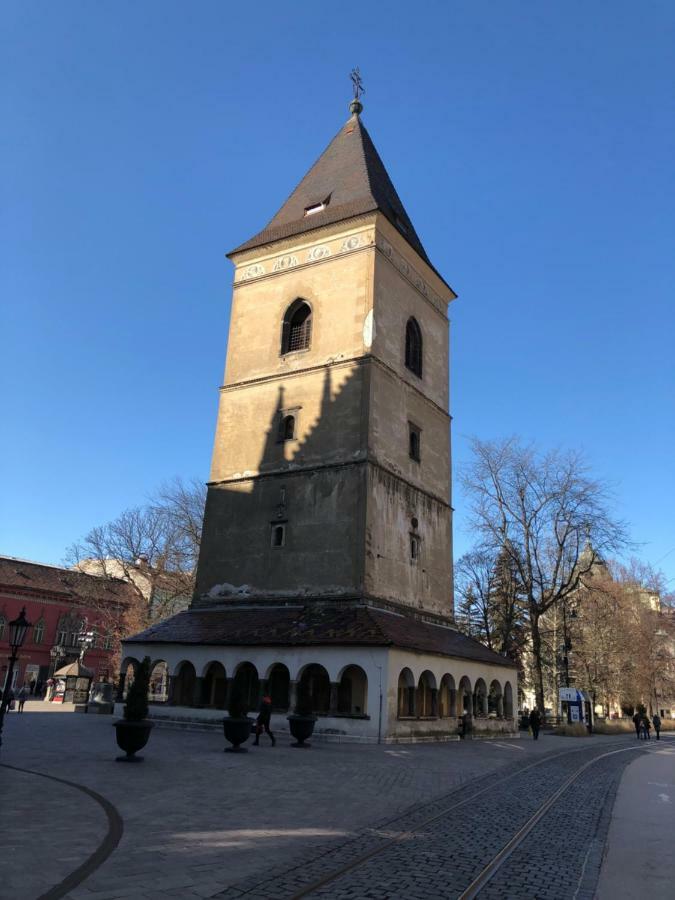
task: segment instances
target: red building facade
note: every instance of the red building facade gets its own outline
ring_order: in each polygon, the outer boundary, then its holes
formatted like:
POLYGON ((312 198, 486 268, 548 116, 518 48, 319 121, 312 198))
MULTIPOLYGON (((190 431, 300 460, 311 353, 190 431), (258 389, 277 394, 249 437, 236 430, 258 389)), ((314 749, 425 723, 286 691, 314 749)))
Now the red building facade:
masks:
POLYGON ((69 569, 26 561, 12 557, 0 556, 0 687, 4 688, 8 672, 9 644, 9 622, 16 618, 24 606, 31 626, 19 656, 12 681, 15 690, 25 683, 44 683, 54 670, 76 660, 80 654, 82 633, 93 632, 92 646, 85 653, 84 664, 94 671, 97 679, 115 678, 111 662, 118 649, 117 634, 112 625, 120 619, 128 605, 134 601, 135 592, 132 586, 122 580, 91 575, 69 569))

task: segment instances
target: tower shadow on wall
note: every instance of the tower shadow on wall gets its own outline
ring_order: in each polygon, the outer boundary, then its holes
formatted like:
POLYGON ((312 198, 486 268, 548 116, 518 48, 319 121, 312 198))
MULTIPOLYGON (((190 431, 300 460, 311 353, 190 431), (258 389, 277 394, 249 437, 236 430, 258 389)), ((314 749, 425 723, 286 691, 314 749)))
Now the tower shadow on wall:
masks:
MULTIPOLYGON (((209 484, 195 596, 193 607, 220 605, 232 600, 330 598, 357 596, 362 591, 367 467, 367 405, 369 385, 368 357, 348 368, 328 364, 314 373, 291 377, 278 390, 275 404, 271 410, 256 476, 209 484), (293 438, 286 432, 288 415, 294 418, 293 438), (311 413, 319 397, 317 416, 311 413)), ((235 434, 228 434, 226 441, 236 441, 235 434)))

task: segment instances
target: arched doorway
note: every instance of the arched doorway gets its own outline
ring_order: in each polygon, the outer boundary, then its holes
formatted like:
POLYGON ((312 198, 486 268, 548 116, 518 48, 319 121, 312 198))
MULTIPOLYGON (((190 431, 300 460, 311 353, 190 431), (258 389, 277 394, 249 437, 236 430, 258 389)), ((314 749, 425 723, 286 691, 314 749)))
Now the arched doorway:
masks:
POLYGON ((434 676, 430 671, 426 670, 421 675, 418 683, 417 692, 417 716, 423 718, 431 718, 437 716, 436 690, 436 681, 434 676))
POLYGON ((158 660, 153 664, 150 675, 148 686, 148 701, 153 702, 162 703, 168 701, 168 690, 169 680, 167 663, 162 660, 158 660))
POLYGON ((289 708, 289 698, 290 676, 288 668, 282 664, 275 664, 270 670, 267 683, 267 691, 271 699, 273 709, 286 712, 289 708))
POLYGON ((449 674, 445 674, 441 681, 441 686, 439 692, 439 716, 444 717, 456 717, 456 693, 455 684, 453 676, 449 674))
POLYGON ((186 661, 181 664, 174 679, 174 685, 173 696, 175 705, 184 706, 193 706, 196 681, 196 672, 192 663, 186 661))
POLYGON ((363 669, 356 665, 348 665, 343 672, 338 686, 338 712, 342 714, 355 715, 365 715, 367 699, 367 676, 363 669))
POLYGON ((458 715, 461 716, 466 713, 470 716, 473 716, 472 689, 470 680, 467 676, 463 676, 460 681, 458 687, 458 715))
POLYGON ((301 685, 305 688, 310 698, 311 706, 314 713, 326 714, 329 710, 330 698, 330 682, 328 674, 325 668, 318 664, 310 664, 303 670, 300 681, 301 685))
POLYGON ((503 702, 502 691, 500 683, 496 679, 491 682, 488 697, 488 716, 502 718, 503 716, 503 702))
POLYGON ((508 718, 513 718, 514 714, 513 705, 513 691, 510 682, 506 682, 504 690, 504 715, 508 718))
POLYGON ((233 690, 239 691, 245 708, 249 711, 257 711, 259 706, 259 680, 256 667, 251 662, 243 662, 238 666, 235 674, 233 690))
POLYGON ((398 718, 409 718, 415 716, 415 685, 414 678, 410 669, 406 667, 400 672, 398 680, 398 718))
POLYGON ((226 671, 223 665, 217 661, 213 661, 208 666, 203 677, 202 688, 202 701, 205 706, 219 709, 223 709, 225 705, 227 688, 226 671))
POLYGON ((476 682, 473 701, 474 711, 474 716, 482 718, 486 717, 488 713, 487 696, 487 688, 485 682, 481 677, 476 682))

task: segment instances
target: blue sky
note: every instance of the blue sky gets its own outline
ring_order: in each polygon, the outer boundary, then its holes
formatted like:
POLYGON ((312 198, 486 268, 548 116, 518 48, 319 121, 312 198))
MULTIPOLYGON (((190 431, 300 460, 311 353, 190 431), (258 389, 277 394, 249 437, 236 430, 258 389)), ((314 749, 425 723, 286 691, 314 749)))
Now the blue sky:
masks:
MULTIPOLYGON (((350 67, 360 65, 366 86, 364 119, 432 260, 460 295, 451 308, 453 357, 451 378, 455 465, 466 459, 468 435, 496 438, 516 433, 543 445, 583 448, 596 473, 614 484, 617 514, 630 522, 642 557, 660 565, 675 588, 675 415, 673 202, 675 5, 670 2, 518 2, 368 3, 343 8, 314 3, 124 2, 97 4, 71 1, 5 3, 0 51, 3 195, 1 250, 2 414, 0 552, 58 563, 70 543, 177 474, 207 478, 227 334, 232 269, 223 254, 263 226, 347 117, 350 67)), ((456 551, 470 544, 462 494, 456 491, 456 551)))

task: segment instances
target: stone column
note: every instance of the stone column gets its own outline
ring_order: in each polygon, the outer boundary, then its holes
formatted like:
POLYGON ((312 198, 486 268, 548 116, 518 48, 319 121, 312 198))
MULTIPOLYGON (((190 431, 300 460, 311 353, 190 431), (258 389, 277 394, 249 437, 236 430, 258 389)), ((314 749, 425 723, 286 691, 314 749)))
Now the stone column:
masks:
POLYGON ((431 692, 431 716, 438 718, 438 690, 432 687, 431 692))
POLYGON ((174 704, 173 698, 174 690, 174 683, 175 679, 174 676, 167 676, 167 698, 166 702, 169 706, 174 704))
POLYGON ((225 708, 228 710, 232 691, 234 683, 234 678, 230 677, 231 678, 226 678, 225 703, 225 708))
POLYGON ((268 679, 259 679, 258 705, 259 709, 262 703, 262 699, 268 692, 268 679))
POLYGON ((500 719, 504 717, 504 707, 503 696, 499 695, 497 698, 497 715, 500 719))
POLYGON ((331 682, 330 684, 329 707, 328 714, 332 716, 336 715, 338 711, 338 697, 339 683, 331 682))

